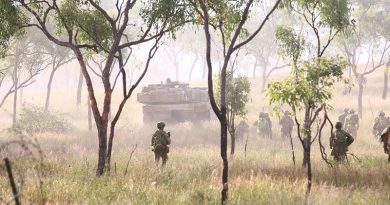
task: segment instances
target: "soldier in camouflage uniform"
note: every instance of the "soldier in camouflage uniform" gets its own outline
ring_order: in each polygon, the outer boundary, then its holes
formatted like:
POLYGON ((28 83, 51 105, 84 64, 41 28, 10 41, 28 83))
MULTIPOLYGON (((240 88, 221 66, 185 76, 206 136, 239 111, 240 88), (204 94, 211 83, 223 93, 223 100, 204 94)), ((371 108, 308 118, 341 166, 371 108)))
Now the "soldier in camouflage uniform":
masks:
POLYGON ((357 136, 357 132, 359 128, 359 117, 355 112, 353 109, 351 109, 349 115, 346 117, 345 122, 345 131, 346 131, 352 135, 355 139, 357 136))
POLYGON ((379 114, 379 115, 375 120, 375 122, 373 128, 373 132, 374 136, 379 136, 389 125, 390 127, 390 122, 388 118, 386 118, 385 113, 381 111, 379 114))
POLYGON ((157 125, 158 130, 153 134, 151 142, 152 149, 153 153, 154 151, 156 164, 158 165, 161 157, 162 161, 162 166, 164 166, 168 160, 169 146, 168 146, 171 142, 170 136, 170 132, 168 132, 168 133, 164 131, 165 123, 160 121, 157 125))
POLYGON ((257 130, 257 134, 263 137, 272 138, 272 123, 268 114, 268 113, 261 112, 259 115, 259 119, 256 121, 254 125, 256 126, 257 130))
POLYGON ((384 149, 384 151, 387 155, 388 153, 388 161, 390 164, 390 127, 389 125, 385 131, 384 129, 384 131, 381 135, 381 142, 383 143, 384 149))
POLYGON ((293 119, 290 116, 290 114, 287 110, 286 112, 285 110, 284 115, 280 120, 279 124, 281 125, 281 137, 284 138, 289 138, 291 135, 293 129, 294 123, 293 119))
POLYGON ((354 138, 347 132, 341 129, 342 128, 342 124, 341 122, 337 122, 335 126, 336 130, 333 134, 330 139, 330 147, 332 150, 331 154, 334 158, 335 161, 340 162, 344 161, 346 157, 346 154, 348 150, 348 146, 352 144, 354 140, 354 138))
POLYGON ((248 134, 249 132, 249 126, 246 122, 242 120, 237 126, 236 129, 236 139, 238 140, 244 138, 244 136, 248 134))
POLYGON ((345 120, 349 113, 349 109, 347 108, 345 108, 344 111, 345 112, 338 117, 338 121, 344 124, 346 124, 345 121, 345 120))

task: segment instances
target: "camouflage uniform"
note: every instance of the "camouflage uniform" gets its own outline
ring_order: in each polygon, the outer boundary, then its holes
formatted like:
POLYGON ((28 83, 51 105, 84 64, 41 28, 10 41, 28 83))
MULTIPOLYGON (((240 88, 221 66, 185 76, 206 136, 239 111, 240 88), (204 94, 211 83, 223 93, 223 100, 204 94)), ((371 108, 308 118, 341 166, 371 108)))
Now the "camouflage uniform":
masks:
POLYGON ((338 121, 344 124, 346 124, 345 121, 345 120, 347 117, 349 113, 349 109, 347 108, 345 108, 344 111, 345 112, 338 117, 338 121))
POLYGON ((272 138, 272 123, 268 114, 263 112, 262 111, 259 115, 259 117, 258 121, 255 122, 255 125, 257 129, 257 134, 263 137, 272 138))
POLYGON ((385 117, 385 113, 384 112, 380 112, 379 116, 375 119, 375 122, 373 128, 373 132, 374 136, 379 136, 389 125, 390 127, 390 122, 388 118, 385 117))
POLYGON ((336 130, 331 137, 330 142, 330 146, 332 150, 331 155, 334 156, 334 160, 338 162, 344 161, 346 157, 346 154, 348 150, 348 146, 353 143, 354 139, 349 133, 341 129, 342 125, 342 123, 337 121, 336 126, 336 130))
POLYGON ((359 117, 356 113, 355 115, 355 111, 351 109, 350 112, 350 114, 346 117, 345 122, 345 131, 349 133, 355 138, 357 137, 357 132, 359 128, 359 117))
POLYGON ((293 119, 290 117, 288 111, 285 111, 284 115, 280 120, 279 124, 281 125, 281 137, 284 138, 289 138, 291 135, 293 129, 294 123, 293 119))
POLYGON ((249 128, 248 124, 244 121, 239 121, 241 122, 237 125, 236 130, 236 139, 242 139, 245 135, 249 133, 249 128))
POLYGON ((162 161, 162 165, 164 166, 168 160, 169 146, 168 146, 171 142, 170 136, 170 132, 168 132, 168 133, 163 130, 165 126, 164 122, 159 122, 157 125, 158 130, 153 134, 151 142, 152 149, 153 153, 154 151, 156 164, 158 164, 161 157, 162 161))
POLYGON ((381 135, 381 141, 383 144, 384 147, 384 151, 387 155, 388 153, 388 161, 390 164, 390 126, 385 130, 384 131, 381 135))

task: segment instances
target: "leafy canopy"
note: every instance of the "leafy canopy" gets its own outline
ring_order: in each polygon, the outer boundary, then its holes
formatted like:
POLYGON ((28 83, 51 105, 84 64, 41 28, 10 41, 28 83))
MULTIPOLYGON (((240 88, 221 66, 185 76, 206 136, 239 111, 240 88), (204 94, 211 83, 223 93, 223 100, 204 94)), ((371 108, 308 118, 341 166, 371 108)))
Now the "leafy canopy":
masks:
MULTIPOLYGON (((343 71, 347 65, 346 61, 339 57, 321 57, 310 61, 304 61, 301 66, 292 72, 289 77, 283 80, 274 82, 268 85, 267 94, 270 98, 270 104, 277 106, 283 104, 288 104, 292 109, 295 112, 304 108, 314 108, 324 103, 332 98, 332 90, 336 82, 342 80, 343 71)), ((277 107, 273 108, 277 112, 277 107)))
POLYGON ((13 36, 20 36, 23 32, 21 29, 24 24, 27 20, 21 11, 14 5, 12 1, 8 0, 0 0, 0 58, 4 56, 8 47, 9 43, 13 36))
MULTIPOLYGON (((240 75, 236 77, 234 77, 232 72, 227 72, 226 79, 226 106, 229 113, 233 113, 235 116, 239 116, 244 118, 247 112, 246 105, 249 100, 250 87, 250 83, 248 77, 240 75)), ((219 103, 221 91, 220 87, 221 83, 220 73, 215 79, 215 89, 216 99, 217 103, 219 103)))

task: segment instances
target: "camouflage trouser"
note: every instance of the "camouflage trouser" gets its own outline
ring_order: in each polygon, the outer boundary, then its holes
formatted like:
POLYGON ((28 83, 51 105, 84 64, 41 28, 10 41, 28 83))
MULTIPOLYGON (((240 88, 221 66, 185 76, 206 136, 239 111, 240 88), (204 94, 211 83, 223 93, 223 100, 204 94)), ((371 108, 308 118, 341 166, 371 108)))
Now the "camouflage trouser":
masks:
POLYGON ((161 145, 157 145, 154 150, 155 157, 155 161, 157 165, 159 162, 161 158, 162 160, 162 165, 163 167, 166 163, 168 159, 168 157, 169 147, 167 146, 161 145))
POLYGON ((290 137, 292 133, 292 129, 283 129, 282 127, 281 132, 281 137, 284 138, 290 138, 290 137))
POLYGON ((331 154, 334 158, 335 161, 337 162, 341 162, 345 161, 346 157, 347 157, 346 155, 347 149, 344 147, 339 147, 335 146, 337 147, 333 147, 331 154))

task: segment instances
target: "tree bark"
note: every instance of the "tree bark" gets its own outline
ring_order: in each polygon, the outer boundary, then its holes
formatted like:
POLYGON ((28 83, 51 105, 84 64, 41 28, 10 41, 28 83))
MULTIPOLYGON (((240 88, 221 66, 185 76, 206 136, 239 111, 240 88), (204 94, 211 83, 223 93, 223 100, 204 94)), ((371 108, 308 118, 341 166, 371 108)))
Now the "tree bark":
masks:
POLYGON ((195 67, 197 60, 198 62, 199 56, 197 53, 196 56, 190 68, 189 74, 189 78, 188 78, 190 83, 191 79, 192 81, 192 74, 195 67))
POLYGON ((264 93, 267 79, 267 68, 266 64, 263 68, 262 76, 261 91, 263 93, 264 93))
MULTIPOLYGON (((72 47, 80 67, 80 69, 85 79, 90 103, 92 112, 94 116, 95 121, 98 133, 99 148, 98 155, 98 163, 96 173, 97 176, 103 176, 105 169, 106 156, 107 146, 107 112, 107 98, 111 97, 111 92, 106 93, 104 103, 103 113, 101 117, 100 113, 95 96, 91 78, 88 72, 83 56, 81 52, 78 48, 72 47)), ((107 90, 106 87, 107 87, 105 84, 105 90, 107 90)))
POLYGON ((220 122, 221 130, 221 148, 220 146, 221 152, 221 157, 223 162, 222 179, 223 188, 221 192, 221 199, 223 204, 225 204, 227 202, 228 196, 228 167, 227 148, 227 127, 226 114, 221 118, 223 119, 225 119, 220 122))
POLYGON ((77 98, 76 104, 78 107, 81 103, 82 88, 83 84, 83 74, 81 70, 80 71, 78 83, 77 90, 77 98))
POLYGON ((360 118, 364 117, 363 116, 362 99, 363 97, 364 85, 360 83, 359 83, 358 87, 359 85, 358 100, 358 113, 360 118))
POLYGON ((21 87, 20 90, 20 106, 23 106, 23 87, 21 87))
POLYGON ((255 79, 256 77, 256 72, 257 68, 256 70, 257 66, 257 59, 256 59, 254 64, 252 74, 252 78, 255 79))
POLYGON ((13 77, 15 88, 14 94, 13 109, 13 116, 12 125, 15 126, 16 124, 17 107, 17 103, 18 87, 18 63, 16 63, 14 67, 13 77))
POLYGON ((304 129, 303 150, 303 162, 302 166, 306 168, 310 160, 310 154, 311 138, 311 134, 310 115, 310 108, 306 108, 305 113, 304 129))
POLYGON ((384 101, 387 97, 388 89, 388 80, 389 82, 388 74, 389 70, 387 69, 385 69, 384 74, 384 85, 382 94, 382 98, 384 101))
POLYGON ((56 71, 55 65, 53 65, 52 71, 51 71, 49 79, 47 86, 47 91, 46 95, 45 108, 46 112, 48 110, 50 101, 51 89, 52 82, 54 75, 56 71))
POLYGON ((202 80, 205 80, 207 77, 207 71, 208 73, 207 68, 207 62, 205 59, 204 63, 202 76, 202 80))
POLYGON ((91 104, 88 96, 87 100, 88 112, 88 129, 91 133, 92 129, 92 117, 91 108, 91 104))

